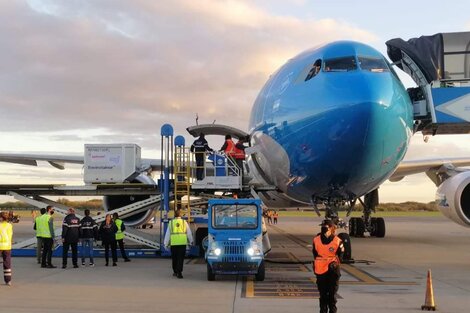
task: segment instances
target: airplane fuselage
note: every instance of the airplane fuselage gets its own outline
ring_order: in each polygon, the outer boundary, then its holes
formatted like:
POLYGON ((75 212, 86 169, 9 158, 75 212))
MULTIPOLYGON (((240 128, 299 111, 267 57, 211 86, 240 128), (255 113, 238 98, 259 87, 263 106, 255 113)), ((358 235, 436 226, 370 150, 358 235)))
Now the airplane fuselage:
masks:
POLYGON ((343 41, 329 44, 303 53, 290 60, 270 77, 258 96, 252 109, 249 128, 256 151, 251 157, 267 182, 274 185, 294 199, 309 202, 312 197, 320 199, 353 199, 374 190, 392 174, 405 155, 412 132, 413 116, 411 101, 399 78, 381 54, 373 48, 357 42, 343 41))

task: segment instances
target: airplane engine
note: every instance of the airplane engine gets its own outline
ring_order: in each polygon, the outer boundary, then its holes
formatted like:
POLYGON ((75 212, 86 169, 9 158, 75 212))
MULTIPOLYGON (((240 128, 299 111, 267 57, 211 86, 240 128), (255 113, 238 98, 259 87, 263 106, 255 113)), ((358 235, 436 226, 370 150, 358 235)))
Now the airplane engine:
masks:
POLYGON ((470 170, 456 175, 448 179, 441 184, 436 193, 436 201, 438 208, 441 212, 444 215, 453 221, 465 227, 470 227, 470 170))
MULTIPOLYGON (((103 202, 104 208, 106 212, 149 198, 149 195, 113 195, 111 196, 103 196, 103 202)), ((149 221, 153 216, 156 206, 145 211, 137 213, 124 217, 123 220, 126 226, 139 226, 149 221)), ((140 174, 130 183, 141 183, 155 185, 155 181, 150 177, 144 174, 140 174)))

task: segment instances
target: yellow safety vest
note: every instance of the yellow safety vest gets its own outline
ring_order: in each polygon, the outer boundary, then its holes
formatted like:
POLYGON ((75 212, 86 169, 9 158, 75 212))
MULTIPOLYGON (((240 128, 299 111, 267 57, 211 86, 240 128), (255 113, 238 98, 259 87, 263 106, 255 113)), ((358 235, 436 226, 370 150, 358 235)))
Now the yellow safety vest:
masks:
POLYGON ((37 234, 36 232, 37 237, 46 238, 52 238, 52 237, 49 226, 49 221, 51 217, 49 214, 46 213, 37 218, 36 223, 36 228, 37 234))
POLYGON ((120 219, 116 219, 115 222, 116 225, 118 230, 115 235, 116 240, 119 240, 124 239, 125 236, 121 228, 123 221, 120 219))
POLYGON ((170 227, 170 245, 172 246, 181 245, 185 245, 187 244, 186 223, 183 219, 180 218, 176 218, 171 221, 169 225, 170 227))
POLYGON ((13 231, 12 224, 9 223, 5 221, 4 221, 0 223, 0 250, 11 250, 12 239, 13 231))

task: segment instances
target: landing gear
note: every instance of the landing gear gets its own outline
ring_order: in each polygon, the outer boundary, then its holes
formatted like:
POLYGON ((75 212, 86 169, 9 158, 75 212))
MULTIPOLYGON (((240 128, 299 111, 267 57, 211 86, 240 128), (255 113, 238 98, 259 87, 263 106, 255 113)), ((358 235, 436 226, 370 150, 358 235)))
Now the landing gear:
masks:
MULTIPOLYGON (((349 234, 354 237, 364 237, 364 233, 367 232, 374 237, 383 238, 386 232, 385 223, 384 219, 380 217, 371 217, 371 213, 375 213, 375 207, 379 204, 378 192, 378 188, 369 193, 364 196, 364 201, 358 198, 363 207, 363 215, 361 218, 355 217, 351 217, 349 221, 349 234)), ((347 216, 351 213, 354 204, 353 203, 348 211, 347 216)))
POLYGON ((364 237, 365 229, 366 231, 364 220, 361 218, 355 217, 351 217, 349 221, 349 235, 353 237, 364 237))

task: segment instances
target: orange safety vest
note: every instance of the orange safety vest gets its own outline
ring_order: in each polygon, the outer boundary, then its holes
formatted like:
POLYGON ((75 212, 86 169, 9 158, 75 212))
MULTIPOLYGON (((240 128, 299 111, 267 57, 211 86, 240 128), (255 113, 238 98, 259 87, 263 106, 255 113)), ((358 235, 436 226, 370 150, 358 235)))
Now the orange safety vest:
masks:
POLYGON ((320 234, 313 239, 313 244, 318 254, 314 261, 314 270, 315 274, 320 275, 326 273, 328 269, 330 263, 335 262, 340 263, 339 259, 336 254, 336 253, 339 248, 341 244, 341 239, 335 235, 334 239, 327 245, 324 245, 321 241, 320 234))
POLYGON ((232 156, 236 159, 239 159, 244 160, 245 158, 245 154, 244 150, 237 148, 236 145, 234 145, 233 152, 232 156))
POLYGON ((231 158, 234 154, 235 149, 235 145, 233 141, 230 139, 228 139, 226 140, 227 146, 224 152, 227 156, 231 156, 231 158))

